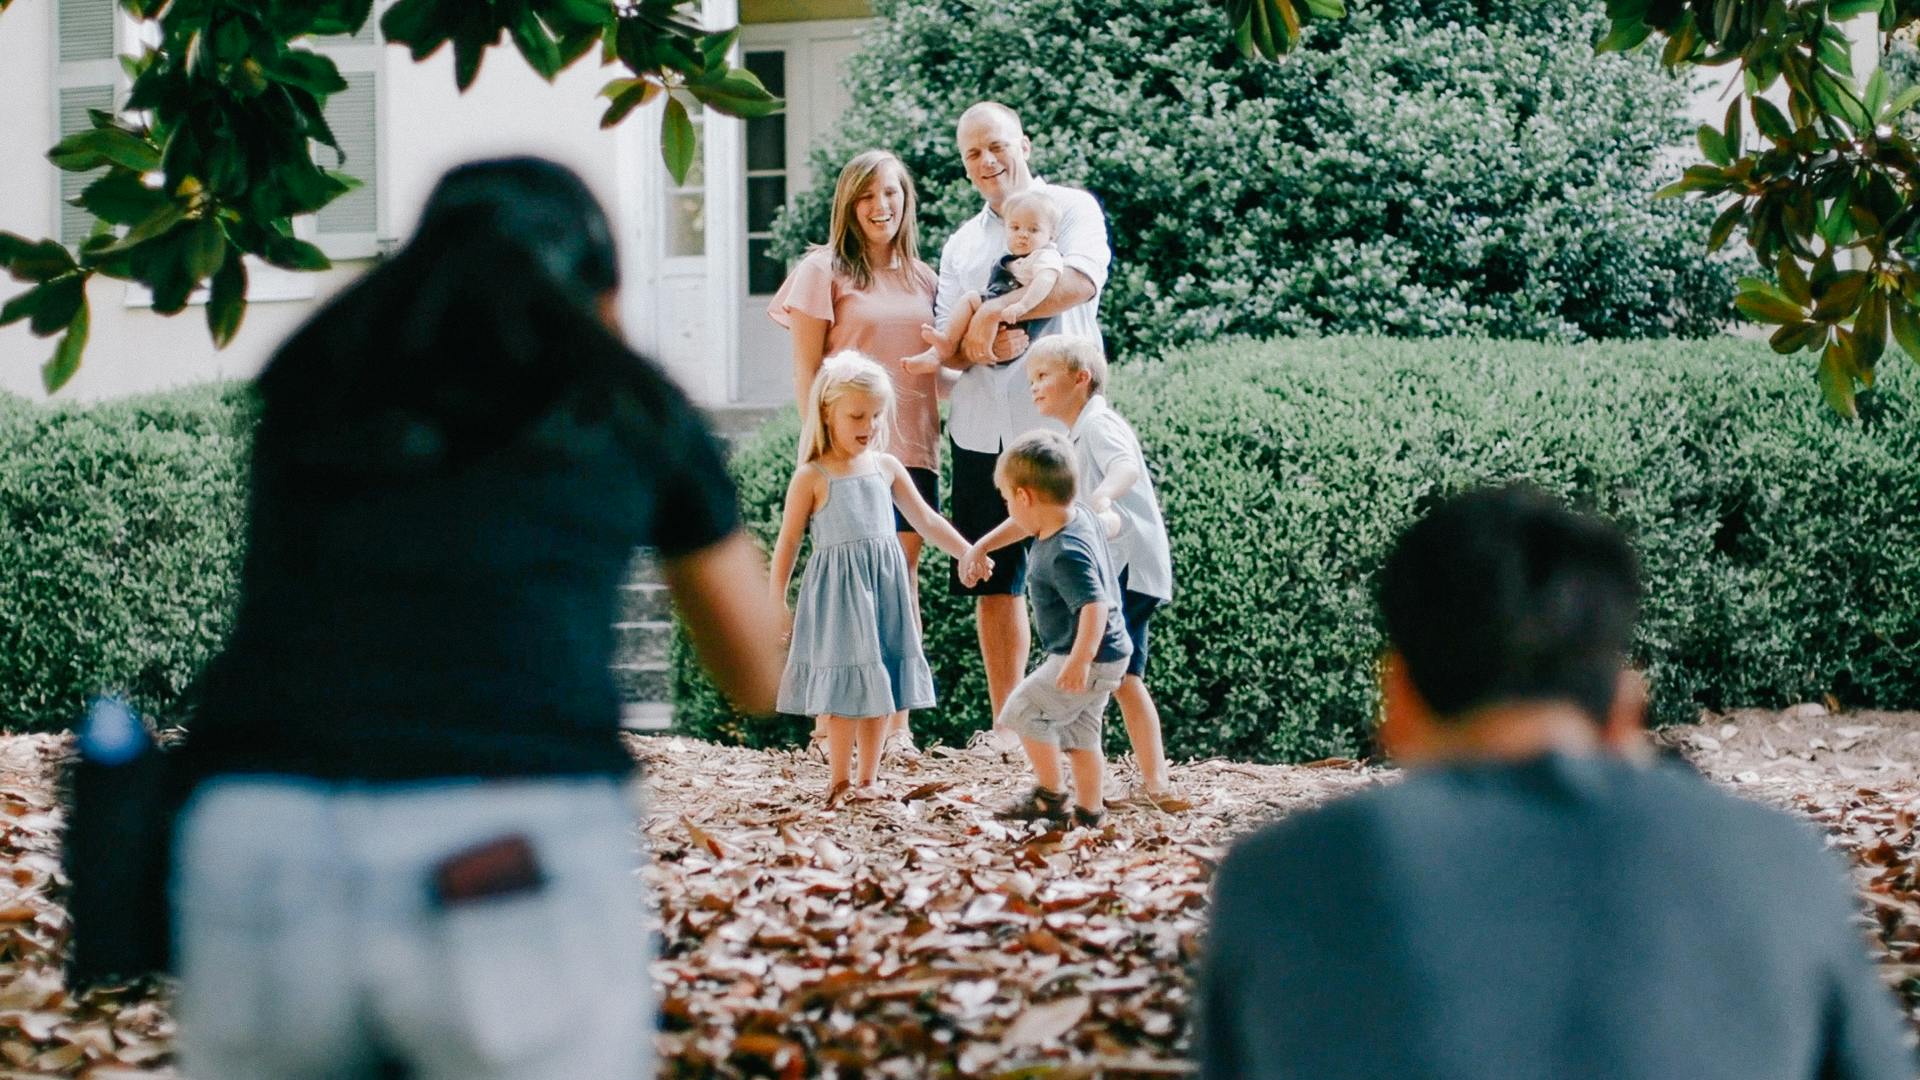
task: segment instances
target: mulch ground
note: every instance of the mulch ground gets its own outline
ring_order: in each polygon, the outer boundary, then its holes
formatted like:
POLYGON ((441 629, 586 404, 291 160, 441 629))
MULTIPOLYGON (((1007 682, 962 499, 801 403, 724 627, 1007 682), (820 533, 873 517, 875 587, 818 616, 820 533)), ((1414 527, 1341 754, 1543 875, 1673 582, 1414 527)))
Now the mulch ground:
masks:
MULTIPOLYGON (((652 799, 645 828, 654 860, 646 873, 659 905, 662 1075, 772 1075, 1144 1077, 1186 1074, 1190 970, 1204 922, 1209 876, 1234 835, 1305 805, 1392 779, 1392 772, 1339 761, 1311 767, 1204 762, 1175 767, 1175 778, 1192 805, 1177 813, 1121 808, 1103 830, 1047 833, 994 821, 991 811, 1027 787, 1020 763, 995 756, 934 750, 917 762, 892 766, 885 797, 824 808, 825 765, 795 753, 750 751, 670 738, 634 738, 652 799)), ((1823 716, 1805 708, 1784 714, 1744 713, 1662 733, 1710 775, 1749 795, 1811 815, 1853 857, 1865 915, 1887 976, 1920 1028, 1920 896, 1915 827, 1920 808, 1920 715, 1823 716)), ((19 735, 0 745, 0 1076, 74 1076, 102 1080, 171 1077, 171 1027, 163 994, 139 986, 69 997, 57 973, 67 922, 60 906, 53 766, 67 752, 64 739, 19 735)))

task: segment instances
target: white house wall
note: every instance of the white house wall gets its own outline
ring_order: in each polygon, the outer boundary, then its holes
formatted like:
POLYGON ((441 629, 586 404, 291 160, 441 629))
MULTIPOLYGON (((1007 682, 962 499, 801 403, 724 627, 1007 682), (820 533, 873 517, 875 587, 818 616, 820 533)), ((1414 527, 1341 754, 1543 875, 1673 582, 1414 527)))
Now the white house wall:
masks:
MULTIPOLYGON (((644 249, 652 238, 640 233, 647 222, 631 208, 633 184, 622 184, 620 143, 658 137, 638 129, 646 118, 636 117, 616 135, 601 131, 597 121, 605 102, 594 95, 613 73, 585 60, 547 86, 508 48, 489 53, 478 81, 464 96, 455 89, 450 48, 417 65, 401 47, 387 46, 378 73, 382 83, 380 146, 384 238, 407 236, 435 180, 451 165, 483 156, 529 152, 561 161, 580 172, 618 222, 631 223, 619 240, 633 253, 644 249)), ((96 280, 89 289, 93 332, 82 368, 58 400, 92 400, 256 373, 278 343, 332 293, 371 264, 359 259, 318 275, 272 275, 277 281, 255 283, 276 294, 307 293, 307 298, 251 302, 241 332, 225 350, 213 350, 199 306, 172 317, 158 316, 143 306, 129 306, 129 288, 118 281, 96 280)), ((0 14, 0 172, 0 229, 33 238, 54 234, 57 172, 43 157, 54 138, 53 0, 30 0, 0 14)), ((18 324, 0 329, 0 390, 42 400, 39 368, 54 346, 18 324)), ((0 275, 0 304, 25 288, 0 275)), ((629 325, 650 315, 642 303, 628 307, 629 325)))

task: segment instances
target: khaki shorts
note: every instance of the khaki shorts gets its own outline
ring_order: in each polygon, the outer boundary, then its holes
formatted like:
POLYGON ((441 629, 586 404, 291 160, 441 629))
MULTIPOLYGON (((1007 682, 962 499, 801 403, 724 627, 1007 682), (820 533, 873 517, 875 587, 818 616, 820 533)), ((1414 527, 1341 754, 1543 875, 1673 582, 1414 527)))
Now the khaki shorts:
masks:
POLYGON ((1128 666, 1126 658, 1092 664, 1087 691, 1068 692, 1057 687, 1057 680, 1067 661, 1064 655, 1051 654, 1012 691, 1001 713, 1000 723, 1022 736, 1054 744, 1063 749, 1101 751, 1104 712, 1113 691, 1119 687, 1128 666))

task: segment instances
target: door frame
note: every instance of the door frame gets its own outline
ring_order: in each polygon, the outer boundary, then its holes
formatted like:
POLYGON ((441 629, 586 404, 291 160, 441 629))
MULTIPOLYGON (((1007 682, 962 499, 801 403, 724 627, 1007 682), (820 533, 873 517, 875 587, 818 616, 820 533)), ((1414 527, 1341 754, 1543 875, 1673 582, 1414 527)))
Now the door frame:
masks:
MULTIPOLYGON (((788 57, 785 74, 787 101, 804 103, 800 109, 786 109, 786 206, 814 183, 810 153, 816 137, 825 129, 809 106, 815 95, 816 68, 812 46, 818 41, 843 39, 873 24, 872 17, 742 24, 734 63, 742 63, 745 51, 783 51, 788 57)), ((728 401, 743 401, 740 321, 749 318, 767 318, 758 302, 771 296, 749 293, 746 206, 745 122, 734 120, 726 125, 725 135, 734 145, 728 157, 725 200, 732 206, 730 245, 723 256, 714 251, 715 237, 710 219, 708 239, 710 284, 716 293, 725 293, 729 307, 726 393, 728 401)), ((824 119, 829 125, 836 117, 824 119)))

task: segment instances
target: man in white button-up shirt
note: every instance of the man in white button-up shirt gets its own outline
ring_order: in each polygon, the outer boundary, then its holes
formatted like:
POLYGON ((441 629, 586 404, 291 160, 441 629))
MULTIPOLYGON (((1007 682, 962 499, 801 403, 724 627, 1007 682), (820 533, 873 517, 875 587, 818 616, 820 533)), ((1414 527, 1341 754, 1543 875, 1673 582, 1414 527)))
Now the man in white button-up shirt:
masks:
MULTIPOLYGON (((1007 251, 1005 224, 999 212, 1007 198, 1027 190, 1040 190, 1052 198, 1062 214, 1055 241, 1065 266, 1050 296, 1023 317, 1050 320, 1042 334, 1078 334, 1099 340, 1098 299, 1111 260, 1103 211, 1094 196, 1084 190, 1049 184, 1033 175, 1027 163, 1032 148, 1016 113, 999 103, 983 102, 970 107, 959 120, 956 137, 966 174, 985 200, 985 208, 954 231, 941 251, 935 320, 943 328, 965 294, 985 288, 995 265, 1007 251)), ((972 318, 954 364, 961 372, 951 392, 948 427, 953 457, 952 520, 970 541, 985 534, 1005 519, 1005 508, 993 483, 993 469, 1000 450, 1028 430, 1061 426, 1041 416, 1031 403, 1024 358, 995 359, 996 339, 1004 346, 1001 313, 1024 289, 984 301, 972 318)), ((997 552, 994 575, 970 587, 954 577, 955 592, 975 596, 978 633, 996 723, 1007 696, 1022 676, 1031 641, 1025 599, 1025 544, 997 552)), ((1017 744, 1008 733, 1001 748, 1017 744)))

